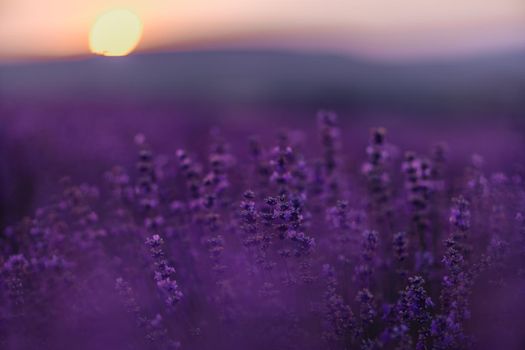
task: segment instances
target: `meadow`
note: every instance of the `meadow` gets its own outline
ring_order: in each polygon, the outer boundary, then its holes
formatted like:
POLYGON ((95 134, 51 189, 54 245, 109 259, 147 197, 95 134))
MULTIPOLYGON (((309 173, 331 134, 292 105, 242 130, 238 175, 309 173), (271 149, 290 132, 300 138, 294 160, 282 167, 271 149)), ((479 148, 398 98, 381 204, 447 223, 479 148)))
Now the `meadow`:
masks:
MULTIPOLYGON (((286 119, 258 117, 174 122, 158 116, 154 126, 147 122, 148 112, 120 107, 70 122, 57 110, 40 110, 27 104, 7 133, 11 141, 36 129, 33 147, 9 148, 9 156, 19 163, 6 162, 6 185, 19 183, 27 195, 26 204, 14 201, 0 236, 0 344, 3 349, 518 349, 524 346, 525 176, 522 141, 516 130, 446 120, 447 128, 418 127, 406 119, 371 118, 357 121, 321 109, 316 116, 286 119), (24 124, 24 116, 40 113, 49 117, 24 124), (84 130, 98 130, 96 136, 84 130)), ((92 105, 74 108, 81 113, 102 112, 92 105)))
POLYGON ((522 52, 421 62, 382 62, 330 54, 229 50, 142 54, 112 59, 101 57, 0 64, 0 350, 53 349, 211 349, 525 349, 524 265, 525 257, 525 133, 523 96, 525 76, 522 52))

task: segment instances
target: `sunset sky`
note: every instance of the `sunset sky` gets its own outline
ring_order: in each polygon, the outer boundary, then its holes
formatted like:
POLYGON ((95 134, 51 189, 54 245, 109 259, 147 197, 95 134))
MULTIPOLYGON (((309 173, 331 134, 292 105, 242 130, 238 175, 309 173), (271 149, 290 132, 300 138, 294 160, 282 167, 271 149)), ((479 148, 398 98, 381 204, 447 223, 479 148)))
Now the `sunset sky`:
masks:
POLYGON ((276 0, 59 0, 0 0, 0 60, 10 60, 46 57, 51 58, 89 54, 88 33, 97 16, 110 8, 124 8, 134 11, 144 22, 144 34, 138 48, 139 51, 170 49, 238 47, 243 48, 285 48, 342 52, 387 59, 404 59, 449 56, 525 48, 525 0, 276 0))

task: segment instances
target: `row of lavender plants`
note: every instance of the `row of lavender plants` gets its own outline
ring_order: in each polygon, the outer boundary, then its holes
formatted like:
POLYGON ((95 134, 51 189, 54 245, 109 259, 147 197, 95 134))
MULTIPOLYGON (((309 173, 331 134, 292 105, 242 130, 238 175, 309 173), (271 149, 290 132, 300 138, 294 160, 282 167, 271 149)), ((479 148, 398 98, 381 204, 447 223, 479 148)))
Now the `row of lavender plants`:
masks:
POLYGON ((502 341, 508 349, 524 346, 523 335, 498 332, 498 320, 484 308, 505 294, 493 292, 523 286, 525 253, 525 187, 519 171, 485 173, 482 156, 467 157, 462 169, 452 169, 445 144, 437 144, 426 154, 401 151, 387 140, 386 129, 372 129, 368 146, 349 150, 335 114, 322 110, 318 115, 318 137, 299 142, 288 132, 279 132, 273 145, 265 145, 256 136, 246 140, 246 149, 232 151, 226 138, 216 129, 207 137, 207 160, 187 149, 171 150, 165 155, 155 153, 143 135, 135 137, 138 156, 134 170, 116 166, 106 173, 100 185, 75 185, 71 179, 62 179, 63 191, 16 225, 6 228, 0 236, 0 349, 49 349, 74 348, 169 349, 456 349, 491 347, 491 340, 502 341), (363 154, 359 163, 349 161, 348 152, 363 154))

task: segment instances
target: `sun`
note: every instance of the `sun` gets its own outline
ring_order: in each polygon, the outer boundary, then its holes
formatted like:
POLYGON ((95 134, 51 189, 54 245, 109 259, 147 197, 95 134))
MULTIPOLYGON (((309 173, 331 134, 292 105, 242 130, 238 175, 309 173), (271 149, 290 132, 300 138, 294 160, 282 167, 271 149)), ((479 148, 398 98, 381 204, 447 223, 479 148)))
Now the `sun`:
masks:
POLYGON ((143 25, 141 19, 132 11, 125 9, 113 9, 102 14, 98 17, 92 26, 89 36, 89 46, 92 53, 105 56, 125 56, 132 52, 138 44, 141 38, 143 30, 143 25))

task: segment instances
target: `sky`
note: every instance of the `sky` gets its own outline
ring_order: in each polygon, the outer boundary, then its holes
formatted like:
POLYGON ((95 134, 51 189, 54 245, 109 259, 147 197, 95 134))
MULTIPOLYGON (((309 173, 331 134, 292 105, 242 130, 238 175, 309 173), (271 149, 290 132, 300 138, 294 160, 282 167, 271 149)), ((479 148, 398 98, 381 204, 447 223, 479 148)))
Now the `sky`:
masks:
POLYGON ((134 11, 143 21, 144 33, 137 51, 150 51, 201 48, 254 48, 289 49, 340 52, 382 59, 413 59, 457 56, 491 52, 525 49, 525 0, 251 0, 0 0, 0 60, 11 60, 41 58, 56 58, 89 54, 88 33, 98 15, 112 8, 124 8, 134 11))

